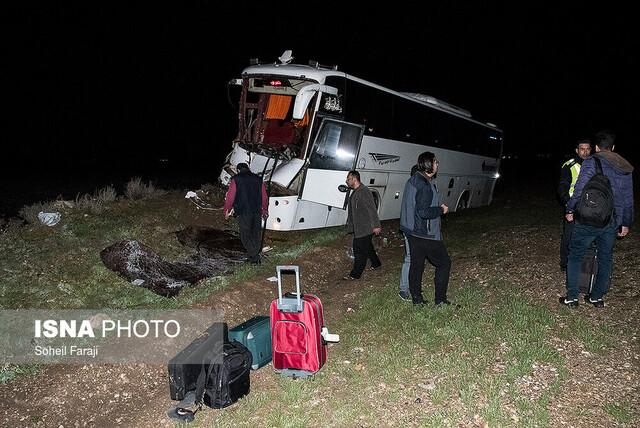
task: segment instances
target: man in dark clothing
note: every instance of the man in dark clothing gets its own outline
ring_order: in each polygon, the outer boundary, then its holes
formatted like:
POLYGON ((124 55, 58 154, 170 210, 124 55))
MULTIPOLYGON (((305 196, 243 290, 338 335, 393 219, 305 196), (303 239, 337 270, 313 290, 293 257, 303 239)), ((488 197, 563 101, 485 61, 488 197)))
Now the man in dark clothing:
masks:
POLYGON ((354 234, 353 243, 354 261, 354 265, 349 275, 342 278, 348 280, 359 279, 366 266, 367 259, 371 260, 371 270, 381 268, 381 262, 378 257, 372 242, 373 234, 379 235, 381 227, 372 193, 365 185, 360 182, 360 174, 356 171, 349 171, 346 181, 349 188, 353 189, 349 198, 348 207, 347 228, 349 232, 354 234))
MULTIPOLYGON (((577 156, 569 160, 562 165, 558 189, 558 195, 560 199, 565 207, 574 192, 574 188, 580 172, 582 161, 590 155, 591 151, 591 142, 587 139, 579 140, 575 149, 577 156)), ((560 251, 560 267, 562 272, 566 272, 567 262, 569 251, 569 243, 571 238, 574 222, 568 222, 564 217, 563 228, 563 232, 560 251)))
POLYGON ((424 301, 422 291, 422 278, 426 259, 435 267, 435 302, 436 306, 453 304, 447 300, 447 292, 451 266, 451 261, 442 239, 440 227, 440 217, 448 212, 448 206, 440 204, 435 181, 438 168, 438 161, 432 152, 424 152, 418 158, 418 171, 405 183, 400 216, 400 228, 408 239, 410 250, 409 287, 414 306, 424 306, 424 301))
POLYGON ((578 216, 572 234, 567 269, 566 296, 560 298, 560 303, 570 307, 578 307, 578 283, 582 258, 588 246, 595 240, 598 250, 598 273, 590 295, 585 297, 586 301, 599 308, 604 307, 603 296, 611 273, 612 263, 612 250, 616 236, 621 237, 626 236, 633 221, 634 211, 632 175, 633 167, 630 163, 613 151, 615 135, 607 131, 602 131, 596 135, 596 154, 584 160, 573 194, 567 204, 566 211, 566 217, 569 222, 574 221, 574 210, 581 197, 586 184, 597 171, 594 158, 598 157, 601 163, 603 172, 610 182, 614 201, 614 215, 608 225, 602 228, 581 224, 578 216))
POLYGON ((224 210, 225 219, 229 218, 233 208, 233 215, 238 218, 238 224, 241 240, 248 254, 248 262, 260 264, 260 236, 262 220, 268 218, 268 200, 264 183, 260 177, 252 173, 246 163, 238 163, 237 168, 238 172, 231 180, 225 201, 224 210))

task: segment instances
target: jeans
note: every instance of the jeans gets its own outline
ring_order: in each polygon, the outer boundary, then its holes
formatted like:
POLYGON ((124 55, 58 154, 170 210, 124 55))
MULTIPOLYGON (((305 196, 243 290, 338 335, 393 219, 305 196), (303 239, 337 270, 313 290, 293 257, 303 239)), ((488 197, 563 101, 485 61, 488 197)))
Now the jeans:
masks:
POLYGON ((561 241, 560 256, 560 267, 566 269, 568 261, 569 249, 571 238, 572 232, 576 221, 568 222, 565 217, 563 225, 563 233, 561 241))
POLYGON ((405 293, 409 293, 409 272, 411 259, 410 254, 409 242, 405 234, 404 239, 405 243, 406 253, 403 264, 401 270, 401 275, 399 291, 404 294, 405 293))
POLYGON ((354 265, 350 273, 351 277, 356 279, 360 278, 366 266, 367 259, 371 259, 371 268, 377 268, 381 266, 381 262, 378 257, 373 245, 372 240, 373 234, 362 237, 353 239, 354 265))
POLYGON ((594 300, 602 298, 606 289, 607 282, 610 276, 612 268, 612 251, 616 235, 616 225, 615 221, 610 222, 606 227, 600 229, 595 227, 584 225, 576 221, 571 238, 567 268, 567 299, 577 299, 579 294, 578 289, 578 285, 582 258, 588 246, 595 240, 598 252, 598 273, 592 290, 591 297, 594 300))
POLYGON ((261 213, 251 214, 248 213, 238 216, 238 226, 242 243, 248 254, 248 261, 252 263, 260 263, 261 243, 261 232, 262 226, 261 213))
POLYGON ((435 267, 434 283, 435 287, 435 303, 438 304, 447 300, 447 292, 451 266, 451 261, 443 241, 430 239, 419 238, 412 235, 408 236, 411 258, 409 273, 409 286, 413 303, 415 304, 423 302, 422 291, 422 279, 426 259, 435 267))

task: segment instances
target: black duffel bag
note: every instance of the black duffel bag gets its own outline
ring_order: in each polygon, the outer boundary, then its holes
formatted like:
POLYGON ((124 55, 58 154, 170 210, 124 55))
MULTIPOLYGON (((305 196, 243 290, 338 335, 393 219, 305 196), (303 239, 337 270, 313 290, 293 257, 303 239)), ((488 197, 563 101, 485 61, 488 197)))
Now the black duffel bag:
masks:
POLYGON ((201 370, 197 381, 195 395, 196 403, 205 405, 215 409, 227 407, 246 395, 250 392, 250 372, 253 361, 252 355, 246 347, 238 342, 218 342, 215 347, 207 352, 203 360, 201 370))

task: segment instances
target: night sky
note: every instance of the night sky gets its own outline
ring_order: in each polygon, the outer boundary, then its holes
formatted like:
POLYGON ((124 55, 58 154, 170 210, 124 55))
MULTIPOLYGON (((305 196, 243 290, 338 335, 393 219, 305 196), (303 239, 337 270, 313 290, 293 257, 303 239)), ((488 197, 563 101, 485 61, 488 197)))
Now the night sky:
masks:
POLYGON ((228 103, 226 83, 248 66, 250 57, 273 63, 285 49, 292 49, 296 63, 305 63, 310 59, 396 90, 428 94, 464 108, 480 120, 494 123, 505 131, 505 153, 526 157, 544 154, 568 156, 578 138, 589 137, 604 127, 617 133, 619 154, 637 160, 637 101, 639 93, 637 56, 640 49, 629 10, 604 7, 589 9, 582 5, 525 6, 511 1, 508 6, 486 6, 481 2, 424 2, 420 9, 397 2, 380 7, 319 5, 315 10, 303 5, 268 2, 227 6, 222 1, 165 3, 126 1, 56 2, 17 3, 3 12, 5 126, 2 131, 5 152, 3 173, 17 170, 26 177, 32 169, 55 171, 75 165, 127 170, 163 159, 191 162, 218 167, 237 131, 236 114, 228 103))

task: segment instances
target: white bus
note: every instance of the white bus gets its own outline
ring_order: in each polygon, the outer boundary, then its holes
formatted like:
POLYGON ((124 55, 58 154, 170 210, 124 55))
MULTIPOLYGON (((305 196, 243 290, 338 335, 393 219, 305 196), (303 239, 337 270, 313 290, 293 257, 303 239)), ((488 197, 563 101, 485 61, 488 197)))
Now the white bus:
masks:
POLYGON ((438 189, 441 202, 449 206, 451 211, 490 204, 498 174, 503 140, 502 131, 494 125, 474 120, 469 112, 431 97, 415 93, 397 92, 339 71, 335 67, 326 67, 312 62, 308 65, 290 65, 291 54, 288 50, 280 59, 281 63, 261 64, 256 60, 242 72, 242 77, 229 83, 241 87, 239 107, 239 131, 220 174, 220 184, 228 185, 238 163, 245 162, 268 183, 269 203, 269 216, 266 227, 271 230, 298 230, 346 224, 347 193, 342 186, 350 169, 359 171, 362 181, 373 193, 381 220, 399 218, 403 189, 420 152, 433 151, 441 163, 438 173, 438 189))

